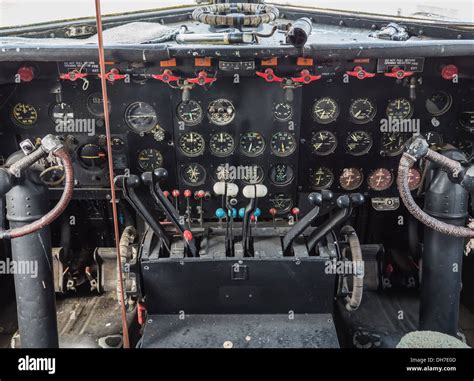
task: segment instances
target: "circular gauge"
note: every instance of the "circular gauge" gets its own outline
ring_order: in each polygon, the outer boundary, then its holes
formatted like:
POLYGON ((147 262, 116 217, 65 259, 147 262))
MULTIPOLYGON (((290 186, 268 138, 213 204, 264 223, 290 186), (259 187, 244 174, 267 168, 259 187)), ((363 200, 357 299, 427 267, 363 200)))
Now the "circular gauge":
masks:
POLYGON ((78 152, 78 156, 79 160, 83 165, 85 167, 89 169, 93 169, 102 168, 106 161, 107 155, 105 150, 97 144, 90 143, 84 145, 79 148, 78 152))
POLYGON ((277 103, 274 107, 274 118, 280 121, 285 121, 289 120, 292 116, 293 114, 293 110, 292 106, 288 103, 280 102, 281 103, 277 103))
POLYGON ((387 117, 394 119, 400 119, 398 120, 410 118, 413 114, 414 111, 413 106, 410 101, 405 98, 399 98, 392 100, 388 103, 387 107, 386 112, 387 117))
POLYGON ((234 139, 230 133, 224 132, 220 132, 211 136, 209 146, 211 153, 217 156, 222 157, 229 156, 234 151, 235 145, 234 139))
POLYGON ((223 163, 213 168, 213 172, 212 174, 213 180, 219 182, 219 181, 234 182, 236 176, 235 172, 233 172, 232 168, 234 168, 227 163, 223 163))
POLYGON ((355 156, 360 156, 366 154, 371 149, 373 142, 370 133, 363 131, 356 131, 351 133, 347 136, 345 144, 345 148, 348 154, 355 156))
POLYGON ((428 112, 433 116, 440 116, 444 114, 451 108, 452 102, 452 96, 442 91, 438 91, 433 94, 427 98, 425 105, 428 112))
POLYGON ((133 103, 128 106, 125 112, 125 120, 129 128, 133 131, 140 134, 146 133, 151 131, 157 124, 157 116, 156 112, 152 106, 144 102, 139 101, 133 103))
POLYGON ((453 145, 462 151, 466 156, 466 160, 470 160, 473 158, 474 154, 474 145, 472 141, 463 139, 458 141, 453 142, 453 145))
POLYGON ((217 125, 222 126, 229 124, 234 119, 235 115, 235 109, 231 101, 224 99, 218 99, 211 102, 208 107, 208 115, 211 122, 217 125))
POLYGON ((188 185, 192 186, 196 186, 200 185, 205 182, 206 176, 206 171, 204 167, 200 164, 196 163, 192 163, 187 165, 182 168, 182 177, 184 182, 188 185))
POLYGON ((437 132, 433 131, 426 132, 428 133, 423 134, 425 138, 429 145, 433 145, 440 146, 443 144, 443 139, 441 135, 437 132))
POLYGON ((198 124, 202 121, 203 117, 203 111, 199 103, 193 100, 184 101, 179 104, 177 108, 177 115, 178 119, 185 123, 186 125, 193 126, 198 124))
POLYGON ((43 171, 39 175, 42 182, 49 186, 55 186, 60 185, 63 181, 65 177, 65 174, 64 167, 57 165, 56 166, 52 166, 47 168, 43 171))
POLYGON ((374 103, 368 98, 362 97, 364 98, 359 98, 354 100, 351 104, 349 110, 350 116, 353 122, 358 124, 362 124, 370 122, 374 118, 376 114, 376 107, 374 103))
POLYGON ((137 157, 138 165, 142 171, 148 171, 154 171, 153 170, 161 167, 163 163, 163 157, 160 151, 156 149, 152 148, 142 149, 138 154, 138 159, 137 157))
POLYGON ((310 172, 310 177, 311 187, 315 190, 321 190, 329 188, 332 184, 334 179, 334 175, 332 171, 325 167, 319 167, 310 172))
POLYGON ((363 182, 363 175, 361 170, 357 168, 344 168, 339 178, 340 185, 342 189, 349 191, 355 190, 361 186, 363 182))
POLYGON ((412 191, 418 188, 421 184, 422 177, 420 172, 418 169, 414 168, 410 168, 409 171, 408 177, 408 181, 409 189, 412 191))
POLYGON ((474 101, 470 101, 472 102, 467 102, 462 108, 462 109, 458 114, 458 118, 459 122, 464 129, 469 132, 474 132, 474 101))
POLYGON ((240 149, 243 154, 247 156, 254 157, 260 155, 264 151, 265 147, 265 141, 263 137, 260 133, 256 132, 248 132, 241 135, 239 145, 240 145, 240 149))
POLYGON ((257 165, 248 165, 243 168, 243 170, 241 174, 240 174, 242 182, 248 185, 258 184, 263 182, 264 177, 264 173, 263 168, 257 165))
POLYGON ((292 166, 284 163, 276 164, 270 167, 270 179, 273 184, 282 186, 289 184, 293 180, 294 176, 294 171, 292 166))
POLYGON ((112 148, 115 151, 119 151, 125 148, 125 143, 122 139, 118 137, 114 137, 111 142, 112 148))
POLYGON ((368 184, 371 189, 377 191, 382 191, 388 189, 392 185, 393 181, 393 176, 391 171, 382 167, 371 172, 368 178, 368 184))
MULTIPOLYGON (((87 99, 86 104, 88 111, 94 116, 102 118, 104 115, 103 103, 103 98, 101 94, 99 93, 94 93, 90 95, 89 95, 87 99)), ((110 114, 111 107, 111 103, 109 98, 108 102, 108 106, 109 112, 110 114)))
POLYGON ((277 210, 277 214, 282 214, 287 212, 291 209, 293 205, 293 201, 289 195, 282 193, 278 193, 271 197, 270 198, 269 200, 273 208, 277 210))
POLYGON ((33 105, 25 103, 17 103, 12 110, 12 116, 15 122, 20 126, 25 127, 29 127, 33 125, 37 122, 38 116, 37 111, 33 105))
POLYGON ((286 132, 277 132, 272 136, 270 145, 273 153, 277 156, 281 157, 285 157, 291 155, 296 149, 296 141, 294 135, 290 133, 286 132))
POLYGON ((64 123, 74 118, 74 113, 71 105, 68 104, 63 102, 61 102, 53 105, 50 110, 50 116, 54 123, 64 123))
POLYGON ((388 132, 386 133, 382 133, 381 138, 380 148, 381 148, 380 154, 383 156, 394 156, 398 155, 403 152, 405 142, 408 140, 409 136, 406 133, 388 132))
POLYGON ((327 131, 317 131, 312 133, 311 144, 312 152, 317 155, 323 156, 328 155, 334 152, 337 146, 337 139, 335 135, 331 132, 327 131))
POLYGON ((315 121, 321 124, 327 124, 332 122, 336 120, 339 114, 339 107, 337 103, 333 98, 328 97, 324 97, 315 101, 312 107, 312 115, 315 121))
POLYGON ((203 137, 198 133, 192 132, 188 132, 180 136, 178 144, 181 151, 186 155, 192 157, 201 155, 204 151, 205 147, 205 142, 203 137))

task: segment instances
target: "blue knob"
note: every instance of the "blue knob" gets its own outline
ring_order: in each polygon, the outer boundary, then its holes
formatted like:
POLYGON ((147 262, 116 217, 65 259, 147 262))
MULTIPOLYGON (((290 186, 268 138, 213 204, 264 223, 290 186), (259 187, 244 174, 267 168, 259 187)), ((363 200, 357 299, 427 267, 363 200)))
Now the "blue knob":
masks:
POLYGON ((245 208, 240 208, 239 211, 239 217, 243 218, 245 215, 245 208))
POLYGON ((219 219, 223 218, 226 214, 224 210, 225 209, 219 208, 217 209, 216 209, 215 213, 216 217, 220 218, 219 219))
POLYGON ((261 210, 258 208, 256 208, 253 214, 256 218, 260 216, 261 214, 261 210))
POLYGON ((237 212, 236 208, 231 208, 233 209, 228 211, 228 215, 233 218, 236 218, 237 216, 237 212))

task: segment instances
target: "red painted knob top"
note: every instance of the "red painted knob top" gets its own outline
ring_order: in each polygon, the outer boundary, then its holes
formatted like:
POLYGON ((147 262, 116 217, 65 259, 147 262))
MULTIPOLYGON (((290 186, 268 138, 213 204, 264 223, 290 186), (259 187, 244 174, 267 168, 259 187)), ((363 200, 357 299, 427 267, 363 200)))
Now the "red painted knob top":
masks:
POLYGON ((296 216, 297 215, 301 214, 300 213, 300 209, 296 207, 294 208, 292 208, 291 213, 296 216))
POLYGON ((205 194, 206 193, 202 190, 200 190, 196 192, 196 197, 199 198, 204 198, 205 194))
POLYGON ((166 197, 169 197, 170 195, 171 194, 167 191, 163 191, 163 195, 166 197))
POLYGON ((269 213, 273 216, 274 216, 278 213, 277 212, 276 208, 271 208, 270 210, 269 208, 269 213))
POLYGON ((175 189, 176 190, 172 190, 172 195, 175 199, 176 198, 180 196, 180 191, 175 189))
POLYGON ((183 235, 184 239, 188 242, 192 240, 193 239, 193 235, 191 231, 189 230, 185 230, 183 233, 183 235))
POLYGON ((441 73, 443 79, 448 80, 452 80, 458 73, 458 68, 456 65, 450 64, 443 67, 441 73))
POLYGON ((187 198, 191 197, 192 192, 190 191, 192 190, 186 189, 183 193, 185 198, 187 198))
POLYGON ((250 218, 252 222, 256 221, 256 219, 255 215, 252 214, 250 217, 250 218))
POLYGON ((17 70, 17 74, 19 75, 21 81, 24 82, 29 82, 33 80, 34 76, 34 71, 33 67, 29 66, 22 66, 17 70))

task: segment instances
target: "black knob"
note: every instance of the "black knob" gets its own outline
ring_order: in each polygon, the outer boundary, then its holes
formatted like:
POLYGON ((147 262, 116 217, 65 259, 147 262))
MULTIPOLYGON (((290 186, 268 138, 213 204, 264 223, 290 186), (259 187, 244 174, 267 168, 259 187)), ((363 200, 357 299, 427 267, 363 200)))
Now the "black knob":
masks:
POLYGON ((351 200, 349 196, 347 195, 342 195, 337 198, 336 203, 339 208, 349 208, 351 205, 351 200))
POLYGON ((323 202, 324 201, 331 201, 333 198, 333 192, 329 190, 322 190, 321 193, 323 202))
POLYGON ((153 173, 154 178, 158 181, 161 181, 168 178, 168 171, 164 168, 157 168, 159 169, 155 169, 153 173))
POLYGON ((308 200, 312 205, 316 205, 321 206, 323 199, 323 198, 321 194, 316 192, 313 192, 308 195, 308 200))
POLYGON ((353 206, 359 206, 363 204, 365 200, 364 196, 360 193, 355 193, 350 195, 350 199, 353 206))
POLYGON ((153 184, 153 176, 152 172, 144 172, 143 174, 142 172, 141 178, 144 184, 148 186, 151 184, 153 184))

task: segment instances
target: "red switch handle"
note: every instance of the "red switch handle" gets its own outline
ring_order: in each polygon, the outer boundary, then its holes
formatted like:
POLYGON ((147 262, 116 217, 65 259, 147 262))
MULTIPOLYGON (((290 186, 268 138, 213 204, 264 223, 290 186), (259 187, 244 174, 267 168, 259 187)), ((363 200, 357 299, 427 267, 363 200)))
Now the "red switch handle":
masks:
POLYGON ((366 78, 371 78, 375 77, 376 74, 365 71, 362 66, 358 66, 354 68, 353 71, 346 71, 347 74, 356 78, 360 80, 362 80, 366 78))
POLYGON ((304 69, 300 71, 300 75, 301 76, 292 78, 293 83, 294 82, 308 84, 314 81, 316 81, 320 79, 321 77, 321 75, 313 75, 306 69, 304 69))
POLYGON ((86 73, 80 73, 80 72, 76 70, 73 70, 65 74, 60 74, 60 79, 65 80, 74 81, 87 77, 88 74, 86 73))
POLYGON ((171 70, 167 69, 160 74, 153 74, 152 77, 153 78, 157 80, 159 80, 165 83, 174 82, 174 81, 178 81, 180 78, 179 76, 175 76, 171 70))
POLYGON ((196 84, 201 86, 215 82, 217 79, 218 78, 211 77, 210 78, 208 73, 204 71, 201 71, 197 74, 199 75, 195 78, 189 78, 188 81, 190 83, 196 84))
POLYGON ((276 76, 272 68, 268 68, 263 72, 258 72, 257 70, 256 75, 258 76, 265 79, 265 81, 270 83, 273 82, 283 82, 284 79, 280 77, 276 76))
MULTIPOLYGON (((112 68, 110 71, 105 74, 105 78, 110 82, 116 82, 114 81, 120 80, 126 78, 126 75, 120 74, 119 70, 115 68, 112 68)), ((101 78, 101 74, 99 74, 99 78, 101 78)))
POLYGON ((397 67, 394 67, 391 73, 384 73, 385 76, 394 78, 398 79, 402 79, 406 77, 410 76, 414 74, 414 72, 406 71, 401 69, 397 67))

